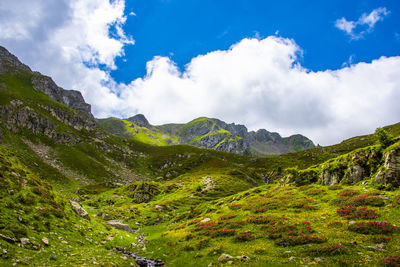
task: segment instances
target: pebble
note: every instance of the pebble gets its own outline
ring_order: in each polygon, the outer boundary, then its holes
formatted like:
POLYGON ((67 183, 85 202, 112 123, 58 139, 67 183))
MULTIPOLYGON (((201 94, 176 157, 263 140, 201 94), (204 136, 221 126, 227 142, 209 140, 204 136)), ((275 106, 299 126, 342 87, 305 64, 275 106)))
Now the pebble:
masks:
POLYGON ((50 257, 50 260, 57 260, 57 259, 56 255, 52 254, 50 257))
POLYGON ((45 237, 40 240, 47 246, 49 246, 49 242, 48 238, 45 237))

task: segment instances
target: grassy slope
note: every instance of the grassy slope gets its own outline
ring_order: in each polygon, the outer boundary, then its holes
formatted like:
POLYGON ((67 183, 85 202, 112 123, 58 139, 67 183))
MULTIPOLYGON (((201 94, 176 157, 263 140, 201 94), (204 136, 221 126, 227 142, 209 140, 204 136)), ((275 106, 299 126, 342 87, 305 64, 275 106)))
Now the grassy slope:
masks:
MULTIPOLYGON (((111 219, 122 219, 133 227, 141 227, 140 233, 148 233, 147 250, 139 252, 152 258, 162 258, 171 266, 193 265, 200 266, 215 262, 221 253, 226 252, 234 256, 244 254, 259 261, 250 261, 251 266, 288 262, 289 255, 296 257, 297 265, 306 258, 315 259, 305 251, 309 246, 279 247, 269 237, 259 236, 264 232, 259 225, 249 223, 246 219, 260 215, 258 209, 266 207, 260 214, 278 217, 279 221, 298 223, 308 220, 316 231, 313 235, 326 237, 328 242, 345 244, 348 254, 335 256, 317 255, 326 258, 326 263, 344 264, 370 260, 371 265, 376 265, 383 256, 398 252, 397 233, 393 234, 394 240, 387 245, 387 251, 369 252, 365 245, 375 244, 371 235, 361 235, 348 231, 348 222, 336 214, 337 205, 332 202, 337 196, 337 191, 317 185, 303 188, 285 187, 275 189, 275 185, 260 186, 264 175, 278 177, 284 168, 296 166, 306 168, 368 145, 375 141, 371 135, 349 139, 337 145, 277 156, 256 159, 217 151, 200 149, 184 145, 158 147, 114 136, 106 136, 100 139, 85 131, 78 131, 52 118, 38 104, 55 106, 73 114, 74 111, 52 100, 43 94, 32 90, 28 72, 10 76, 1 76, 0 81, 14 90, 0 90, 2 106, 13 99, 21 99, 41 115, 51 118, 60 131, 78 136, 81 142, 76 145, 58 144, 46 137, 33 134, 26 130, 13 134, 1 127, 4 143, 0 148, 2 184, 1 229, 3 234, 18 237, 26 236, 38 243, 43 236, 48 237, 53 245, 42 252, 17 246, 0 240, 1 248, 8 250, 9 259, 1 259, 1 265, 9 265, 17 260, 50 265, 49 254, 58 255, 57 265, 105 263, 121 265, 129 263, 108 250, 113 246, 121 245, 129 248, 135 240, 133 235, 108 228, 100 217, 92 217, 91 223, 78 218, 67 204, 67 197, 85 201, 86 207, 92 215, 103 213, 111 219), (214 237, 202 230, 198 222, 188 223, 192 220, 209 218, 213 221, 225 221, 219 225, 236 231, 234 236, 214 237), (235 242, 235 235, 246 230, 252 230, 257 238, 247 242, 235 242), (50 149, 47 157, 38 155, 23 139, 50 149), (115 188, 115 183, 126 177, 157 182, 136 182, 130 185, 115 188), (48 193, 40 195, 34 192, 34 187, 45 188, 48 193), (47 215, 41 214, 35 205, 46 207, 47 215), (15 210, 22 210, 21 216, 26 225, 18 220, 15 210), (223 215, 237 215, 227 220, 218 219, 223 215), (30 204, 26 203, 26 196, 33 196, 34 202, 30 204), (349 244, 353 239, 362 246, 353 246, 349 244), (28 180, 27 187, 22 186, 24 178, 28 180), (115 236, 112 242, 106 239, 109 235, 115 236), (59 168, 52 166, 50 162, 56 162, 59 168), (162 211, 157 210, 155 205, 162 206, 162 211), (6 188, 14 188, 13 194, 6 188), (292 251, 282 256, 283 251, 292 251), (144 200, 151 202, 139 203, 144 200), (337 221, 342 223, 329 224, 337 221), (69 244, 62 243, 65 239, 69 244)), ((381 215, 378 219, 399 223, 398 195, 400 191, 379 193, 387 206, 376 208, 381 215)), ((386 128, 394 135, 400 135, 400 123, 386 128)), ((374 189, 352 186, 360 191, 374 191, 374 189)))

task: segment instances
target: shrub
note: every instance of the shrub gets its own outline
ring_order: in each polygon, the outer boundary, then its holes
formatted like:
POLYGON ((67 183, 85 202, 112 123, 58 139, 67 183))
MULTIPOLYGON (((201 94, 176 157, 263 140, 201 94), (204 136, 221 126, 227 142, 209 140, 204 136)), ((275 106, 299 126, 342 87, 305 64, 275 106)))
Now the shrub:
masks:
POLYGON ((237 217, 237 215, 233 214, 229 214, 221 216, 217 219, 222 220, 227 220, 237 217))
POLYGON ((385 266, 390 267, 400 266, 400 255, 391 255, 383 259, 383 262, 385 266))
POLYGON ((392 239, 391 237, 387 236, 373 236, 372 239, 375 243, 389 243, 392 239))
POLYGON ((330 186, 329 185, 328 190, 338 190, 342 189, 342 186, 337 184, 335 184, 330 186))
POLYGON ((290 236, 292 235, 286 236, 281 237, 283 238, 277 239, 275 240, 275 244, 279 246, 293 246, 307 244, 313 243, 317 243, 317 244, 326 242, 326 238, 315 236, 305 235, 303 234, 299 236, 290 236))
POLYGON ((377 221, 373 221, 371 222, 362 222, 353 224, 349 226, 349 230, 352 231, 362 234, 389 234, 394 232, 398 230, 396 226, 391 224, 392 223, 377 221))
POLYGON ((268 217, 262 216, 257 216, 259 217, 249 218, 246 220, 248 223, 259 224, 268 224, 275 223, 277 222, 277 218, 269 216, 268 217))
POLYGON ((233 204, 229 205, 229 208, 233 210, 236 210, 241 209, 242 205, 240 204, 233 204))
POLYGON ((359 207, 359 208, 352 206, 348 206, 341 208, 337 209, 337 213, 338 215, 348 219, 374 219, 379 216, 376 212, 375 210, 369 209, 365 207, 359 207))
POLYGON ((236 241, 242 242, 249 241, 255 239, 256 236, 250 231, 244 231, 246 232, 242 232, 238 234, 235 238, 236 241))
POLYGON ((201 220, 200 218, 196 218, 198 219, 194 219, 189 222, 188 221, 188 225, 191 225, 199 223, 201 220))
POLYGON ((196 243, 194 247, 197 249, 195 250, 199 250, 208 246, 210 241, 210 239, 208 238, 204 238, 202 239, 201 239, 196 243))
POLYGON ((358 206, 368 206, 381 207, 385 205, 385 203, 383 199, 379 196, 377 196, 366 193, 366 194, 361 195, 350 199, 348 202, 349 205, 358 206))
POLYGON ((343 223, 339 221, 333 221, 335 222, 331 222, 327 224, 329 228, 330 227, 342 227, 343 225, 343 223))
POLYGON ((348 252, 344 246, 340 244, 329 244, 325 245, 321 244, 320 246, 314 247, 305 251, 305 253, 311 256, 329 256, 345 254, 348 252))
POLYGON ((384 149, 385 148, 391 145, 393 141, 393 137, 385 130, 381 128, 377 128, 375 132, 374 136, 376 140, 377 144, 381 145, 384 149))
POLYGON ((357 195, 361 194, 360 193, 358 190, 352 189, 346 189, 344 190, 337 195, 340 197, 349 197, 357 195))
POLYGON ((326 193, 326 191, 324 189, 320 188, 314 188, 309 190, 305 193, 308 195, 314 196, 319 195, 325 195, 326 193))

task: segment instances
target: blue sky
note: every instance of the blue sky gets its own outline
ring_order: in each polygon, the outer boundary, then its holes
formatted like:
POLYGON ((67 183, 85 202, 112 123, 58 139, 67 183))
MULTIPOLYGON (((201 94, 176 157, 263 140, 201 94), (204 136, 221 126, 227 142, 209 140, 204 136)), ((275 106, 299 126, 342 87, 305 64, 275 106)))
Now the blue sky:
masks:
POLYGON ((304 1, 293 0, 277 1, 247 0, 204 0, 200 1, 186 0, 128 0, 125 13, 135 12, 136 16, 129 16, 124 29, 133 36, 136 42, 134 46, 127 46, 125 50, 126 56, 116 60, 118 70, 112 72, 112 76, 118 81, 129 82, 135 78, 143 76, 146 72, 145 66, 154 56, 158 55, 170 57, 181 68, 197 55, 221 49, 227 49, 233 44, 246 37, 264 37, 275 35, 294 39, 304 52, 303 56, 300 60, 303 66, 314 71, 339 68, 351 58, 353 63, 362 62, 369 62, 382 56, 394 56, 400 54, 400 2, 383 0, 365 1, 318 1, 314 0, 304 1), (379 7, 384 7, 391 12, 381 21, 377 22, 372 32, 365 34, 363 38, 358 40, 353 40, 342 31, 335 27, 335 21, 339 18, 345 17, 349 20, 356 20, 364 13, 368 13, 379 7))
POLYGON ((0 5, 0 43, 33 69, 51 77, 63 88, 79 90, 90 105, 95 118, 113 117, 126 118, 142 112, 153 125, 173 122, 184 123, 202 115, 245 125, 252 131, 262 128, 280 133, 284 136, 300 133, 323 145, 334 144, 353 136, 371 133, 378 127, 400 122, 400 21, 400 0, 362 0, 357 1, 327 0, 322 1, 306 0, 267 1, 255 0, 59 0, 1 0, 0 5))

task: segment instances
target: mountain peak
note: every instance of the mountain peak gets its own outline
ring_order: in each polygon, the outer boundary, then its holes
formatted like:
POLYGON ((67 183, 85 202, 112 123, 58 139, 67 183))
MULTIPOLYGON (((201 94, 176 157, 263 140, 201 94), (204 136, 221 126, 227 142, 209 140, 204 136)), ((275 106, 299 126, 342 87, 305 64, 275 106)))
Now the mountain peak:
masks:
POLYGON ((0 47, 0 74, 3 74, 7 72, 13 72, 22 70, 31 72, 31 69, 26 65, 21 62, 16 56, 12 54, 5 48, 1 46, 0 47))
POLYGON ((151 126, 147 119, 146 118, 143 114, 138 114, 134 116, 127 119, 128 121, 132 122, 141 127, 147 127, 151 126))

